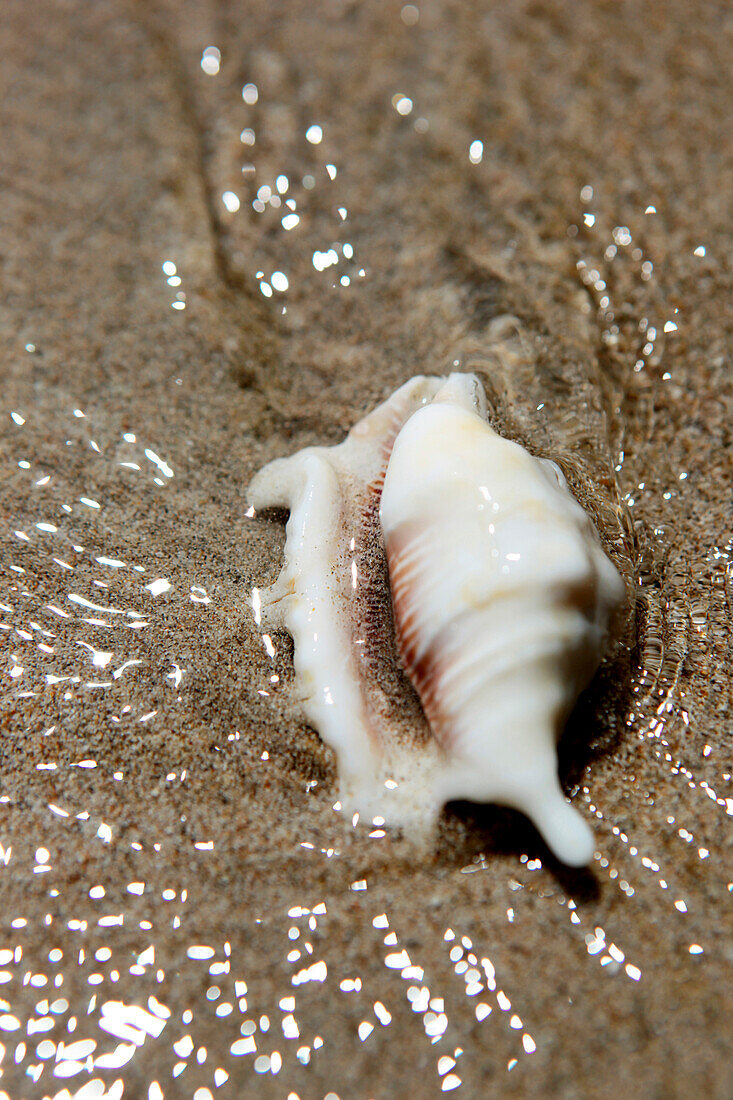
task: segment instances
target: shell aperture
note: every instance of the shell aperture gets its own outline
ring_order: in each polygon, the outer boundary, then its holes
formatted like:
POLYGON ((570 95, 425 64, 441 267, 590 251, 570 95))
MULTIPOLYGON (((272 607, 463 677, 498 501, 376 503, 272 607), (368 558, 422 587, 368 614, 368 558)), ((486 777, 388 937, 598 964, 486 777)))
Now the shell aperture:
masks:
MULTIPOLYGON (((569 710, 592 676, 603 654, 610 615, 625 593, 620 576, 603 551, 589 518, 570 492, 558 467, 495 433, 486 420, 484 387, 473 374, 454 374, 446 378, 415 378, 355 426, 339 447, 312 447, 265 467, 250 485, 249 500, 257 507, 273 504, 289 506, 284 568, 272 588, 263 594, 263 608, 294 637, 296 678, 307 718, 337 755, 341 798, 345 810, 377 814, 418 834, 429 834, 446 800, 458 799, 505 804, 526 813, 557 857, 575 867, 589 862, 594 848, 592 830, 565 798, 558 780, 556 745, 569 710), (389 575, 398 659, 417 692, 424 714, 401 710, 379 677, 386 665, 363 651, 371 613, 357 591, 353 549, 377 500, 389 575)), ((393 648, 391 638, 381 635, 376 643, 393 648)))
MULTIPOLYGON (((428 830, 439 808, 427 806, 426 792, 431 788, 425 777, 437 755, 415 700, 411 709, 391 706, 385 686, 384 634, 393 654, 394 646, 378 515, 379 496, 390 451, 396 435, 410 415, 435 395, 443 380, 418 376, 408 382, 352 428, 344 442, 334 447, 310 447, 266 465, 249 484, 248 501, 257 509, 274 506, 288 508, 284 565, 275 583, 260 594, 263 618, 271 628, 285 628, 293 638, 296 685, 306 718, 336 755, 339 778, 339 799, 345 812, 377 815, 408 828, 428 830), (374 629, 381 615, 390 629, 374 629)), ((385 665, 396 680, 400 674, 395 659, 385 665)))

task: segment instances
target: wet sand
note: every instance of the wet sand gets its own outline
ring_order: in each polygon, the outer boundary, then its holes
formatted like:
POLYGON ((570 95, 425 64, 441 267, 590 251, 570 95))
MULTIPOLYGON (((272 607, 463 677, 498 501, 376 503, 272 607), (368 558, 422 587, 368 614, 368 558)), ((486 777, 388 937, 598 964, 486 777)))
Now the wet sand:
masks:
POLYGON ((0 310, 3 669, 0 805, 0 1028, 5 1049, 0 1086, 9 1097, 282 1097, 543 1096, 728 1097, 733 1091, 731 1024, 731 592, 733 143, 730 133, 732 17, 725 6, 529 3, 180 3, 49 3, 4 5, 0 41, 3 117, 0 310), (251 590, 276 578, 284 542, 282 516, 246 517, 245 485, 263 462, 312 443, 337 443, 356 419, 414 373, 442 373, 456 366, 482 375, 499 430, 560 463, 628 583, 629 601, 607 661, 578 710, 561 750, 566 789, 597 830, 599 856, 586 873, 562 870, 524 819, 499 809, 456 806, 444 813, 434 858, 337 816, 334 758, 299 717, 288 636, 263 637, 251 614, 251 590), (493 354, 497 329, 512 334, 513 358, 493 354))

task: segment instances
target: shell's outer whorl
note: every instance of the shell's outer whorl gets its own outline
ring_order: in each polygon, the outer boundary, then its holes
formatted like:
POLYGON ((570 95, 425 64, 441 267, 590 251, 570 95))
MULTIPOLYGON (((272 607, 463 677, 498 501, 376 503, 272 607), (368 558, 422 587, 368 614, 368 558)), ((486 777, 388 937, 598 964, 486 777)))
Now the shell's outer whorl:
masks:
POLYGON ((261 592, 262 612, 268 624, 286 629, 294 639, 294 666, 305 717, 337 755, 342 805, 349 812, 380 814, 395 821, 426 816, 425 802, 416 796, 405 802, 404 792, 419 786, 421 772, 429 771, 436 754, 431 747, 418 761, 394 739, 388 701, 370 666, 368 651, 371 609, 363 603, 367 586, 361 576, 366 542, 364 527, 370 520, 377 541, 378 499, 393 441, 409 416, 436 393, 444 379, 416 377, 396 391, 389 399, 354 426, 343 443, 334 447, 309 447, 288 458, 275 460, 258 473, 249 487, 248 501, 257 509, 273 506, 289 508, 283 569, 274 584, 261 592), (390 812, 388 792, 383 784, 393 778, 402 790, 390 812))
POLYGON ((416 412, 397 436, 389 462, 381 500, 381 516, 392 589, 398 647, 444 757, 432 800, 439 805, 452 797, 499 802, 519 808, 531 817, 558 858, 575 865, 586 864, 593 854, 593 834, 578 813, 564 800, 557 776, 556 745, 566 715, 597 666, 603 651, 610 612, 624 594, 621 579, 602 549, 588 517, 570 493, 557 468, 497 435, 484 419, 480 382, 471 375, 452 375, 430 405, 416 412))

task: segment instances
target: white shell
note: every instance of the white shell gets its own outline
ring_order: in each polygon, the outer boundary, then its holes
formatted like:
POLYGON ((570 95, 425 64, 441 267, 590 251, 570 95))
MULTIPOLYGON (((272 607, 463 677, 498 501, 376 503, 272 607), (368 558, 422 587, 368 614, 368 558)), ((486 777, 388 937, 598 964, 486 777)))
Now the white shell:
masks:
POLYGON ((337 755, 342 808, 405 826, 419 836, 429 836, 445 801, 458 798, 504 803, 528 813, 557 857, 580 866, 593 856, 592 831, 563 797, 557 776, 556 744, 565 716, 600 661, 611 610, 624 594, 621 579, 603 552, 588 517, 570 493, 558 468, 497 435, 486 422, 484 389, 474 375, 455 374, 447 378, 414 378, 355 426, 339 447, 311 447, 268 465, 252 481, 248 498, 255 507, 289 507, 284 566, 275 584, 260 595, 269 627, 284 627, 294 639, 294 667, 306 717, 337 755), (399 670, 390 625, 377 518, 378 504, 388 561, 399 655, 422 701, 422 712, 399 670))
POLYGON ((620 576, 604 553, 588 517, 570 493, 559 468, 496 434, 485 420, 483 388, 473 375, 453 374, 428 406, 414 414, 395 440, 383 488, 380 511, 391 582, 398 643, 403 663, 415 686, 444 757, 433 798, 438 803, 457 798, 501 803, 520 809, 530 817, 555 855, 569 865, 582 866, 593 856, 592 830, 564 798, 557 776, 556 743, 570 708, 593 674, 603 653, 610 614, 625 594, 620 576))

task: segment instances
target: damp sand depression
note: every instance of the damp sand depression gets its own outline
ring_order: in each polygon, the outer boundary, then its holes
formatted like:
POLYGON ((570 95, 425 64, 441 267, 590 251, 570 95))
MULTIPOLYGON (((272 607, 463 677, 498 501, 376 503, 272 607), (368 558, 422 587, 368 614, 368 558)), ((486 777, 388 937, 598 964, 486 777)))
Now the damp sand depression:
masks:
POLYGON ((733 143, 729 133, 731 17, 722 4, 691 15, 687 5, 437 4, 108 3, 4 5, 3 56, 2 291, 0 306, 3 687, 0 786, 0 1087, 10 1097, 377 1097, 438 1096, 731 1095, 731 474, 731 290, 733 143), (605 664, 577 710, 561 748, 563 783, 596 831, 598 854, 586 873, 562 870, 524 819, 493 807, 451 806, 441 818, 435 855, 419 854, 377 822, 347 822, 335 812, 334 758, 299 715, 288 635, 264 633, 252 612, 252 588, 274 581, 281 564, 285 517, 246 515, 245 486, 263 463, 308 445, 338 443, 357 419, 413 374, 478 373, 500 431, 561 466, 633 593, 605 664))

